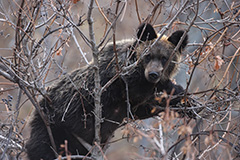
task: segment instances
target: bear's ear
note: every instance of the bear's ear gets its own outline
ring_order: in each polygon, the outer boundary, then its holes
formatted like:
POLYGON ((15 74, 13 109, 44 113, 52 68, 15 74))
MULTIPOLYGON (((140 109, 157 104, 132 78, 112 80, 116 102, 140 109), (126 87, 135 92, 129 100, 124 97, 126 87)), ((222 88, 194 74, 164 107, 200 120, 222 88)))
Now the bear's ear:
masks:
MULTIPOLYGON (((168 42, 169 41, 175 45, 176 47, 181 38, 184 32, 185 31, 179 30, 175 32, 168 38, 168 42)), ((185 48, 188 42, 188 36, 186 36, 181 45, 179 49, 179 51, 180 51, 185 48)))
POLYGON ((151 24, 145 23, 141 24, 138 28, 137 34, 137 38, 141 41, 153 40, 153 39, 157 38, 157 35, 154 29, 151 24))

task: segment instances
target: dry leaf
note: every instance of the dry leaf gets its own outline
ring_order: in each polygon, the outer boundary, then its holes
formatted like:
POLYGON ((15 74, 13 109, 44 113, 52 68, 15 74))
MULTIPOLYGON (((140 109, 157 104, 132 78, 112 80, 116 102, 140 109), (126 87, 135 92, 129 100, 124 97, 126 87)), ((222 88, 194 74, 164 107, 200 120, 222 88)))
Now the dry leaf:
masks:
POLYGON ((72 0, 75 5, 78 1, 81 1, 79 0, 72 0))
POLYGON ((183 125, 179 127, 178 134, 180 135, 191 134, 192 132, 192 128, 188 126, 183 125))
POLYGON ((137 136, 133 138, 133 142, 136 143, 143 138, 141 137, 143 136, 138 135, 140 136, 137 136))
POLYGON ((190 138, 187 138, 187 141, 186 141, 181 149, 181 151, 185 154, 189 153, 191 150, 192 149, 191 142, 190 138))
POLYGON ((214 68, 215 70, 219 70, 224 62, 220 56, 215 56, 215 61, 214 68))
POLYGON ((204 144, 207 145, 209 144, 209 137, 207 136, 204 140, 204 144))
POLYGON ((209 145, 210 143, 213 144, 213 136, 211 132, 210 135, 205 138, 204 143, 205 145, 209 145))
POLYGON ((159 102, 159 104, 162 100, 162 97, 155 97, 155 100, 159 102))
POLYGON ((156 109, 156 107, 155 107, 151 110, 151 114, 155 113, 156 109))
POLYGON ((181 104, 183 104, 187 102, 188 102, 188 101, 187 97, 185 102, 185 98, 182 98, 181 100, 181 104))
POLYGON ((59 48, 56 53, 57 56, 62 55, 62 48, 59 48))

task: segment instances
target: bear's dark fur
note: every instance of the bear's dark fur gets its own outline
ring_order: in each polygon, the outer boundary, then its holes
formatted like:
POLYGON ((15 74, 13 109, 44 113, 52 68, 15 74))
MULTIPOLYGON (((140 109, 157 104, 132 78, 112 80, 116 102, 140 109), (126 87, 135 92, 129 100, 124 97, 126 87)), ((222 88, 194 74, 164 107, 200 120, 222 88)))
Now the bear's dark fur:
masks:
MULTIPOLYGON (((129 40, 121 41, 116 43, 116 48, 118 56, 118 64, 120 69, 125 65, 131 64, 139 60, 134 70, 119 76, 113 83, 106 88, 101 97, 103 123, 101 123, 101 143, 104 145, 114 132, 120 125, 125 117, 127 117, 127 105, 126 82, 128 86, 129 100, 131 107, 131 111, 135 119, 142 119, 151 117, 156 115, 162 110, 152 113, 152 109, 157 103, 154 98, 154 93, 165 90, 169 95, 174 88, 176 94, 183 92, 182 86, 173 84, 170 79, 177 69, 181 50, 187 45, 187 36, 184 40, 179 50, 173 57, 164 74, 162 72, 166 62, 183 34, 183 31, 178 31, 168 38, 165 37, 161 39, 147 51, 145 49, 154 42, 157 36, 153 28, 150 24, 144 24, 139 27, 137 35, 139 41, 129 40), (144 50, 147 52, 144 56, 142 54, 144 50)), ((40 100, 40 105, 49 119, 52 132, 57 149, 57 151, 53 151, 45 124, 39 114, 35 111, 33 119, 31 123, 31 135, 26 147, 28 156, 30 160, 34 160, 41 159, 48 160, 56 158, 56 153, 60 152, 60 145, 64 144, 64 140, 68 140, 68 150, 72 155, 77 154, 85 155, 88 152, 79 141, 77 137, 79 137, 90 144, 92 144, 95 136, 94 129, 95 114, 93 113, 94 107, 94 75, 93 66, 91 65, 85 68, 75 70, 71 74, 64 77, 47 92, 51 102, 45 99, 40 100)), ((109 44, 100 51, 100 68, 101 86, 104 86, 111 78, 117 74, 116 67, 116 63, 113 44, 109 44)))

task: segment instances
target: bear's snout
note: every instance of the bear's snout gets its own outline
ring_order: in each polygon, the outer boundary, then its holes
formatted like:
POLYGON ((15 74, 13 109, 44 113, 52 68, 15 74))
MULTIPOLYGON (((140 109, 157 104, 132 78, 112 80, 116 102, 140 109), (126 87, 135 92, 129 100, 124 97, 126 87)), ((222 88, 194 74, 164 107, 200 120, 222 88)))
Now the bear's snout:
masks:
POLYGON ((153 71, 148 74, 149 80, 149 81, 154 82, 158 81, 158 80, 160 76, 157 72, 153 71))
POLYGON ((150 60, 146 66, 145 69, 145 76, 147 80, 151 83, 158 83, 161 78, 162 74, 161 73, 163 69, 161 62, 159 59, 152 59, 154 60, 150 60))

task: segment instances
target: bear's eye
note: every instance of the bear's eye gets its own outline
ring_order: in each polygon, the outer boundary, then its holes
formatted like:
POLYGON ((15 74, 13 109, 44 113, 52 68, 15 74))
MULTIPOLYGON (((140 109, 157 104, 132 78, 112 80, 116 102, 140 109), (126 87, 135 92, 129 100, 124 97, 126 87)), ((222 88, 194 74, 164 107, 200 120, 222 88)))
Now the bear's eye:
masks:
POLYGON ((165 63, 166 63, 168 59, 166 57, 162 57, 162 59, 161 60, 163 65, 165 65, 165 63))
POLYGON ((148 63, 151 59, 151 56, 152 55, 148 54, 145 56, 145 59, 148 63))

